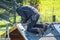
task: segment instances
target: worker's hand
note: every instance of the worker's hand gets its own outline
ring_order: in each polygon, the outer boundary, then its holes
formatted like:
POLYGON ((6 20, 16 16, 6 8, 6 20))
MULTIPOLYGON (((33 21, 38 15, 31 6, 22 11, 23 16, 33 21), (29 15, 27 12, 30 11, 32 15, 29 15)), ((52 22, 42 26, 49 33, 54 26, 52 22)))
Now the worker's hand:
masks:
POLYGON ((27 26, 24 26, 25 30, 27 30, 27 26))
POLYGON ((40 35, 43 35, 44 33, 44 32, 43 28, 39 28, 37 29, 40 35))
POLYGON ((25 30, 27 30, 27 25, 26 24, 22 24, 25 30))

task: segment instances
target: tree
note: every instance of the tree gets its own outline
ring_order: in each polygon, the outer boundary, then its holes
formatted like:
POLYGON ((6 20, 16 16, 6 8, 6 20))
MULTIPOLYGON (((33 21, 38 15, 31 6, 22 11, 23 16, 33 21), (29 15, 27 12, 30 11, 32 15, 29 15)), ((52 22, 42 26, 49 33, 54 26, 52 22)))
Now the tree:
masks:
MULTIPOLYGON (((2 8, 9 12, 9 14, 12 13, 14 14, 14 23, 16 23, 16 8, 24 4, 23 3, 24 0, 0 0, 0 8, 2 8)), ((4 15, 5 15, 5 14, 4 13, 4 15)), ((6 18, 6 20, 7 20, 7 19, 6 18)))
MULTIPOLYGON (((16 0, 0 0, 0 8, 6 9, 10 14, 10 10, 13 10, 14 16, 14 23, 16 23, 16 0)), ((6 18, 6 20, 7 20, 7 19, 6 18)))
POLYGON ((29 2, 31 6, 35 6, 33 7, 38 8, 40 1, 41 0, 30 0, 29 2))

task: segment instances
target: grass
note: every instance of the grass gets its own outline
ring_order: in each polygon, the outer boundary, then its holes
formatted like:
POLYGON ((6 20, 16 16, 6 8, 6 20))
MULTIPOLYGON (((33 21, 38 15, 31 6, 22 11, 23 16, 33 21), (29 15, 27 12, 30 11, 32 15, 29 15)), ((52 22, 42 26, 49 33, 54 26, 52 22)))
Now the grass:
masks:
MULTIPOLYGON (((0 36, 6 32, 6 27, 4 27, 0 28, 1 29, 5 29, 1 31, 0 29, 0 36)), ((9 26, 9 29, 13 28, 9 26)))
POLYGON ((0 31, 0 36, 4 33, 6 32, 4 31, 0 31))

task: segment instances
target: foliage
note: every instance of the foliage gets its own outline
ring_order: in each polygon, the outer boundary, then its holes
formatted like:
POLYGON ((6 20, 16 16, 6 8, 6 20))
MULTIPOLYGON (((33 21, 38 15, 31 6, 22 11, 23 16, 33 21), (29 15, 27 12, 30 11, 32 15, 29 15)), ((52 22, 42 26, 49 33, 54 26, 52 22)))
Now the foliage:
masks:
POLYGON ((31 0, 29 1, 30 5, 35 7, 39 6, 40 2, 40 0, 31 0))

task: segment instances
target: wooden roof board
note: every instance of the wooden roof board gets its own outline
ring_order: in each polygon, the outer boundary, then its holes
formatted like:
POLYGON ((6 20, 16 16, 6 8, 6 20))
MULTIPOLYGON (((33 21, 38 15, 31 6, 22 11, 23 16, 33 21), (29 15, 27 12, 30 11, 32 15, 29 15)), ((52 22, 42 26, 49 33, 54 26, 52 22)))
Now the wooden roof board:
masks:
MULTIPOLYGON (((17 24, 13 26, 9 31, 9 33, 13 32, 14 30, 18 29, 20 33, 23 37, 25 40, 27 40, 26 36, 25 35, 23 30, 22 32, 22 28, 21 30, 22 26, 20 27, 21 26, 17 24)), ((6 33, 2 34, 4 35, 0 35, 3 37, 5 37, 6 33)))

